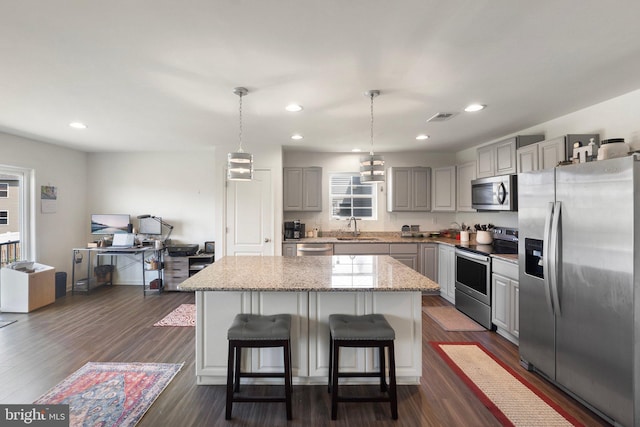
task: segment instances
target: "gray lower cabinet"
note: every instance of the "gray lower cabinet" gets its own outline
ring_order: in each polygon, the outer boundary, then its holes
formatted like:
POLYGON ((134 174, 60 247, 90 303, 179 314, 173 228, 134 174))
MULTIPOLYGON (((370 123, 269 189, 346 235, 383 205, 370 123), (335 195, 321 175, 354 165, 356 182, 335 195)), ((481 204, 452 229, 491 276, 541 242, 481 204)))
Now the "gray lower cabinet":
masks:
POLYGON ((418 264, 418 243, 393 243, 389 245, 389 255, 393 258, 401 262, 414 270, 419 271, 418 264))
POLYGON ((334 255, 389 255, 389 243, 336 243, 334 246, 334 255))
POLYGON ((455 247, 444 244, 438 244, 438 283, 440 287, 440 295, 451 303, 455 303, 455 247))
POLYGON ((497 328, 496 332, 516 344, 518 344, 519 332, 519 293, 518 266, 516 263, 512 263, 493 258, 492 263, 492 322, 497 328))
POLYGON ((437 262, 438 258, 438 248, 440 245, 436 243, 423 243, 419 245, 419 252, 420 260, 419 258, 420 273, 423 275, 436 282, 438 282, 438 266, 437 262))
POLYGON ((418 251, 418 243, 336 243, 334 246, 334 255, 388 255, 419 272, 418 251))
POLYGON ((297 244, 295 243, 283 243, 282 248, 282 255, 285 256, 296 256, 297 254, 297 244))

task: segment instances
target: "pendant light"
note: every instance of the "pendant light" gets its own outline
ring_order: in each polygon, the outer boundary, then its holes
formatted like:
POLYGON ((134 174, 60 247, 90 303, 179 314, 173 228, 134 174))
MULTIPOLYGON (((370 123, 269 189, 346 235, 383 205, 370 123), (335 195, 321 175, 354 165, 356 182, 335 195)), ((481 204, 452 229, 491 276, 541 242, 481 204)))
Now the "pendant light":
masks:
POLYGON ((236 87, 233 91, 239 98, 239 147, 237 151, 232 153, 228 153, 227 174, 227 179, 237 181, 251 181, 253 177, 253 155, 244 151, 242 145, 242 97, 248 93, 247 89, 243 87, 236 87))
POLYGON ((360 162, 360 179, 361 183, 374 183, 384 182, 384 160, 382 155, 374 155, 373 144, 373 127, 374 123, 373 106, 373 99, 380 94, 380 90, 370 90, 364 93, 369 97, 371 102, 370 107, 371 116, 370 127, 370 138, 371 146, 369 156, 361 157, 360 162))

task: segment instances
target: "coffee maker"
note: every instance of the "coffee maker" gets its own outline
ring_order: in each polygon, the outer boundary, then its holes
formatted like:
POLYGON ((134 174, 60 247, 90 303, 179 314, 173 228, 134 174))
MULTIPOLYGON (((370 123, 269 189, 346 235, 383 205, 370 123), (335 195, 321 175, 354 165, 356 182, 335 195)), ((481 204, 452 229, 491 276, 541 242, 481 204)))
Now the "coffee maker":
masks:
POLYGON ((296 220, 292 221, 284 221, 284 240, 295 240, 299 239, 305 235, 305 225, 300 223, 300 220, 296 220))

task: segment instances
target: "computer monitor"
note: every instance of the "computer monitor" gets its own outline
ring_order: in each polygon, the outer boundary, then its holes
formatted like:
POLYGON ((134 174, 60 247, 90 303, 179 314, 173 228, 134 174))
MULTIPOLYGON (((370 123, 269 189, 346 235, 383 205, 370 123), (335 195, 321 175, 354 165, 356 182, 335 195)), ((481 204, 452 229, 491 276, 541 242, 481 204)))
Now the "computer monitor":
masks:
POLYGON ((91 234, 102 235, 107 235, 121 233, 128 233, 129 231, 130 218, 129 214, 91 214, 91 234))
POLYGON ((157 217, 149 216, 150 217, 139 218, 138 233, 142 234, 153 235, 162 235, 162 222, 161 218, 157 217))

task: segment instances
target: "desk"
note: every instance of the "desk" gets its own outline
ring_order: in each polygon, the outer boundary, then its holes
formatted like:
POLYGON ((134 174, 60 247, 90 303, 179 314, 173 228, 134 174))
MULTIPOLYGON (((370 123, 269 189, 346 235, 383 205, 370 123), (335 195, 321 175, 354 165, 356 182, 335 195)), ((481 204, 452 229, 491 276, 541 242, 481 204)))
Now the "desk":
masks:
MULTIPOLYGON (((153 247, 146 247, 114 250, 108 247, 102 247, 100 248, 74 248, 72 255, 72 295, 75 291, 76 285, 76 279, 75 275, 78 256, 82 257, 83 252, 87 255, 87 279, 87 293, 91 288, 91 282, 93 262, 94 257, 108 256, 112 257, 123 256, 132 256, 140 262, 142 273, 143 294, 146 295, 147 292, 162 292, 163 274, 163 250, 158 250, 153 247), (151 284, 147 285, 145 275, 146 271, 156 271, 160 282, 156 288, 152 288, 151 284), (145 268, 145 258, 151 254, 155 255, 158 262, 156 268, 145 268)), ((109 284, 112 284, 112 278, 109 279, 109 284)), ((98 260, 97 265, 101 265, 98 260)))
MULTIPOLYGON (((423 292, 439 294, 439 286, 428 278, 389 256, 318 256, 306 257, 250 256, 224 257, 179 284, 179 290, 196 292, 196 384, 225 384, 227 372, 227 328, 239 312, 268 315, 279 313, 292 314, 292 366, 294 384, 326 384, 328 368, 329 342, 328 315, 336 313, 360 315, 374 313, 384 314, 396 332, 396 367, 399 384, 419 384, 422 373, 422 320, 421 301, 423 292)), ((282 368, 277 348, 243 353, 246 368, 255 373, 272 371, 275 366, 282 368)), ((357 349, 350 353, 346 368, 363 371, 376 372, 377 355, 369 349, 357 349)))

